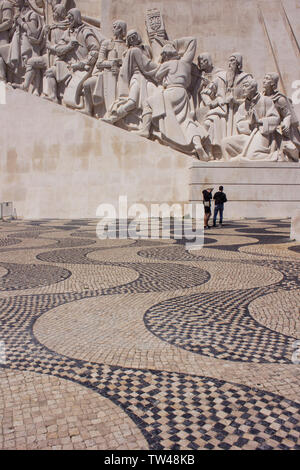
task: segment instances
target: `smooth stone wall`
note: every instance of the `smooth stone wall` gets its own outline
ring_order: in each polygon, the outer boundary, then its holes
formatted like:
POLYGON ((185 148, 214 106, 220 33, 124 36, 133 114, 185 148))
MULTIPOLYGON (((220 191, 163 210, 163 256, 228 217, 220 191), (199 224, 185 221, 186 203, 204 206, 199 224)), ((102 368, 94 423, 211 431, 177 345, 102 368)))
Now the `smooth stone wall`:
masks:
POLYGON ((223 185, 228 201, 225 206, 226 218, 262 217, 271 218, 293 217, 300 208, 300 163, 268 162, 250 162, 237 164, 221 162, 212 162, 208 163, 194 162, 191 168, 190 189, 190 200, 194 202, 202 201, 202 190, 213 186, 214 192, 218 191, 219 186, 223 185))
POLYGON ((291 240, 295 240, 299 242, 300 242, 300 210, 297 210, 292 218, 291 225, 291 234, 290 236, 291 240))
POLYGON ((174 151, 166 147, 92 118, 19 90, 7 89, 7 103, 0 106, 1 131, 0 136, 0 202, 12 201, 19 217, 30 218, 95 218, 98 205, 102 203, 113 203, 117 208, 119 195, 126 195, 129 203, 174 202, 187 202, 189 197, 189 169, 193 158, 174 151))

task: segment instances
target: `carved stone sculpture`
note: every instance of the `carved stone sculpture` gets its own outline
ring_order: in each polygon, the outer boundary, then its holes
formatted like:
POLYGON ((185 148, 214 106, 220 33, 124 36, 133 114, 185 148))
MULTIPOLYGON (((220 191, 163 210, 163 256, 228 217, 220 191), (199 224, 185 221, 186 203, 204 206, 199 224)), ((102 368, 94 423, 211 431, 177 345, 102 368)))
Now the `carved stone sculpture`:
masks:
POLYGON ((95 33, 91 27, 83 24, 80 11, 76 8, 68 11, 67 19, 70 24, 58 44, 52 49, 58 57, 53 67, 49 68, 46 73, 48 85, 48 98, 56 102, 59 100, 58 91, 58 86, 62 84, 65 88, 63 95, 63 100, 66 105, 71 107, 78 108, 83 106, 80 100, 83 85, 86 79, 91 75, 98 56, 100 45, 95 33))
POLYGON ((261 95, 258 91, 258 87, 257 82, 253 79, 249 79, 243 83, 243 89, 245 100, 239 107, 236 118, 237 128, 239 135, 228 137, 222 140, 222 149, 225 160, 252 160, 257 161, 261 160, 278 161, 278 152, 275 131, 280 121, 280 117, 271 98, 261 95))
POLYGON ((143 104, 150 95, 155 92, 156 87, 153 81, 158 66, 151 59, 151 52, 149 47, 143 44, 140 34, 134 30, 130 30, 127 35, 127 41, 128 49, 124 57, 119 76, 119 89, 120 97, 112 106, 104 118, 105 122, 115 123, 122 119, 134 110, 142 110, 143 104))
POLYGON ((165 27, 163 17, 161 13, 156 7, 152 9, 148 9, 146 13, 146 28, 150 45, 151 45, 153 59, 156 63, 158 61, 160 56, 162 47, 167 43, 168 37, 165 27))
POLYGON ((216 74, 215 79, 218 89, 218 95, 223 98, 223 102, 227 109, 227 128, 226 135, 229 136, 236 134, 236 128, 235 115, 239 107, 243 100, 243 84, 248 78, 253 76, 251 74, 242 71, 243 61, 242 55, 239 53, 233 53, 229 58, 227 71, 219 72, 216 74))
POLYGON ((13 18, 14 12, 13 5, 7 0, 1 0, 0 3, 0 80, 5 81, 7 80, 7 68, 9 49, 10 32, 11 32, 13 24, 13 18))
POLYGON ((96 67, 93 76, 86 80, 84 85, 85 111, 88 115, 93 115, 95 110, 101 106, 101 110, 96 113, 98 117, 103 117, 105 113, 109 110, 111 106, 119 97, 118 80, 120 68, 122 64, 124 54, 127 49, 126 39, 127 26, 124 21, 118 20, 113 23, 113 39, 109 40, 105 40, 102 42, 96 67))
POLYGON ((263 91, 265 96, 269 96, 272 100, 280 116, 280 129, 277 130, 276 135, 282 159, 288 159, 294 161, 299 161, 300 147, 300 140, 299 123, 292 103, 288 97, 278 91, 277 86, 278 88, 279 75, 276 73, 269 73, 265 75, 263 82, 263 91))
POLYGON ((205 129, 191 118, 191 111, 189 98, 187 90, 191 80, 191 66, 195 53, 197 44, 196 38, 183 38, 164 46, 161 53, 162 59, 162 64, 157 71, 154 78, 163 85, 153 96, 149 97, 143 111, 143 129, 138 133, 149 138, 152 123, 158 130, 162 141, 168 143, 174 147, 186 151, 196 151, 198 158, 205 160, 209 160, 209 157, 203 148, 202 143, 207 137, 205 129), (179 55, 179 50, 183 50, 182 55, 179 55))
POLYGON ((16 5, 20 12, 15 16, 14 25, 14 33, 10 45, 8 63, 9 67, 13 70, 15 78, 18 80, 23 75, 22 70, 25 69, 29 59, 41 56, 44 45, 44 39, 43 28, 44 24, 43 19, 39 14, 32 10, 27 0, 16 0, 16 5))
POLYGON ((28 91, 31 84, 34 84, 33 89, 33 94, 41 94, 42 90, 42 86, 43 74, 47 68, 53 65, 54 59, 55 47, 61 39, 65 30, 67 29, 67 22, 65 21, 66 15, 66 10, 64 5, 58 4, 53 8, 53 18, 54 22, 50 25, 45 25, 44 30, 45 47, 41 56, 28 59, 26 66, 26 71, 23 83, 21 85, 13 84, 14 87, 24 89, 22 90, 28 91))
POLYGON ((278 90, 278 74, 270 73, 265 76, 263 95, 257 93, 257 85, 251 74, 243 71, 243 56, 238 52, 230 55, 226 71, 214 65, 210 52, 201 53, 197 58, 197 63, 193 63, 196 49, 196 38, 188 37, 173 41, 169 40, 161 11, 156 8, 147 9, 145 17, 146 29, 150 46, 146 45, 136 28, 127 33, 127 24, 120 20, 113 21, 112 39, 104 38, 100 31, 100 20, 82 15, 74 0, 0 0, 0 80, 8 82, 15 88, 20 88, 80 111, 162 143, 190 155, 195 155, 202 160, 264 160, 299 161, 300 151, 299 123, 291 101, 278 90))
MULTIPOLYGON (((192 65, 192 77, 191 84, 188 90, 193 97, 193 103, 196 109, 200 107, 201 103, 201 93, 208 85, 211 82, 215 79, 216 74, 223 71, 219 67, 214 66, 211 55, 206 52, 204 52, 198 55, 197 61, 197 65, 195 64, 192 65)), ((201 115, 198 117, 201 119, 201 115)))

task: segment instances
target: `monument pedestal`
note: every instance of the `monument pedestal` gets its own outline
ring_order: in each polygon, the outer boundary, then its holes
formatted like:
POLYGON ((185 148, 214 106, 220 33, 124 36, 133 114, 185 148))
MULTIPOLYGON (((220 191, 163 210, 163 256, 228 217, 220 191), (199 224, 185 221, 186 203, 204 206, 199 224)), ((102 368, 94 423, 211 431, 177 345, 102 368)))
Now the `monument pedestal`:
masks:
POLYGON ((215 193, 222 184, 228 200, 225 209, 225 216, 232 219, 248 217, 282 218, 294 216, 300 207, 300 163, 288 162, 249 162, 245 163, 211 162, 206 163, 195 161, 190 169, 190 201, 195 202, 202 201, 202 190, 212 186, 215 193))

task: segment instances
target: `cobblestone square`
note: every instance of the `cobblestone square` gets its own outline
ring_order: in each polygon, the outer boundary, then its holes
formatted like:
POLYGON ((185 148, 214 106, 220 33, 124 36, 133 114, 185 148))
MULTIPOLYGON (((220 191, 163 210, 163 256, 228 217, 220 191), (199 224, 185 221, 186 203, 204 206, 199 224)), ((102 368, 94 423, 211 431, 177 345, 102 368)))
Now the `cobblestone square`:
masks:
POLYGON ((205 232, 205 246, 200 250, 188 252, 179 239, 101 240, 96 237, 96 219, 0 222, 0 449, 109 450, 211 450, 300 449, 300 366, 297 362, 300 334, 300 244, 289 240, 290 220, 245 219, 229 222, 205 232))

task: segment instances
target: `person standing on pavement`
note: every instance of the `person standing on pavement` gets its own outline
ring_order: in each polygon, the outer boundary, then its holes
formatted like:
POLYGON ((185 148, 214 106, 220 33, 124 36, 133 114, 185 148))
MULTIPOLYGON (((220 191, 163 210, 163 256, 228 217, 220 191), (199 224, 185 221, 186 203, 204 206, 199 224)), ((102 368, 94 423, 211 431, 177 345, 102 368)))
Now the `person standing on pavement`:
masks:
POLYGON ((220 226, 222 226, 223 220, 224 203, 226 203, 227 199, 226 195, 223 191, 223 186, 219 186, 219 191, 215 193, 213 198, 215 203, 214 210, 213 225, 215 228, 218 214, 219 212, 219 220, 220 226))
POLYGON ((208 222, 211 215, 211 208, 212 192, 213 188, 208 188, 202 191, 203 196, 204 212, 204 228, 208 229, 209 228, 208 222))

